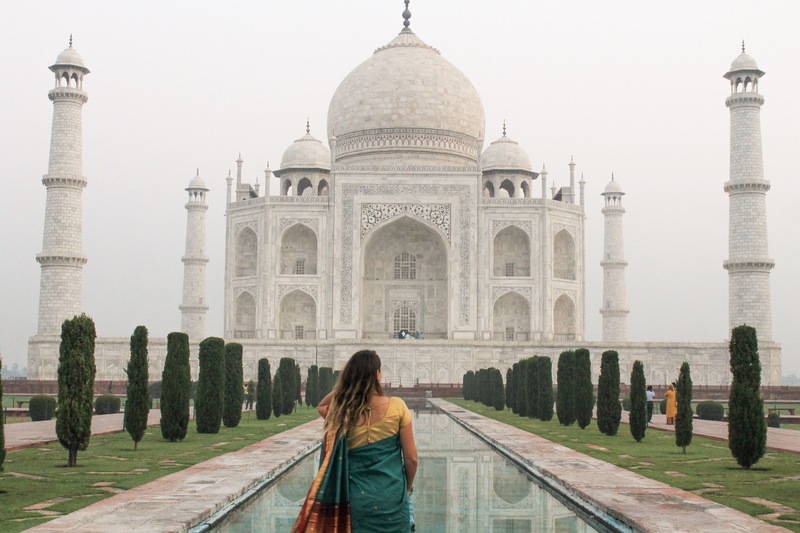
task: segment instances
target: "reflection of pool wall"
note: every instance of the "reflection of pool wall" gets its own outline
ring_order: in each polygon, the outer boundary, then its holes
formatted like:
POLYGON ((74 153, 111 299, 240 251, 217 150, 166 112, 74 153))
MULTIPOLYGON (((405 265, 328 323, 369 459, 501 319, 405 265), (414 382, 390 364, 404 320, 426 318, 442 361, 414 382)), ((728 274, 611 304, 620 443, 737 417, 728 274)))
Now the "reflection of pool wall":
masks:
MULTIPOLYGON (((414 414, 415 433, 420 461, 413 501, 418 531, 444 531, 531 532, 550 531, 584 533, 594 530, 547 492, 533 483, 510 461, 499 455, 441 411, 423 410, 414 414)), ((271 487, 240 515, 234 517, 222 531, 289 531, 297 515, 319 464, 319 452, 315 452, 313 461, 304 461, 281 478, 278 484, 271 487)))

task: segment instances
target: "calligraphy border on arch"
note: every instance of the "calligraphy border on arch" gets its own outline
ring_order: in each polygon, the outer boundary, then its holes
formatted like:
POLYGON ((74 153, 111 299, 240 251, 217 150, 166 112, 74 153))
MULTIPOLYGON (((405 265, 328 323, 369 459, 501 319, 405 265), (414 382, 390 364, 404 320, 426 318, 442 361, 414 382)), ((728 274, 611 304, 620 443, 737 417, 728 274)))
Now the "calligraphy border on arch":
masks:
MULTIPOLYGON (((354 210, 355 195, 376 196, 418 195, 450 197, 458 196, 459 201, 459 213, 462 227, 470 228, 471 223, 469 195, 471 190, 471 186, 429 184, 423 185, 401 184, 375 184, 367 185, 350 183, 342 185, 342 249, 340 301, 341 308, 340 319, 342 324, 351 324, 353 319, 352 314, 352 304, 353 282, 352 277, 354 210)), ((460 248, 459 311, 459 325, 469 325, 470 285, 470 242, 469 231, 463 231, 461 235, 460 248)))
POLYGON ((413 204, 391 203, 382 203, 378 204, 361 204, 361 222, 360 233, 362 241, 377 225, 407 213, 411 214, 433 224, 443 232, 448 242, 451 243, 451 230, 450 204, 413 204))

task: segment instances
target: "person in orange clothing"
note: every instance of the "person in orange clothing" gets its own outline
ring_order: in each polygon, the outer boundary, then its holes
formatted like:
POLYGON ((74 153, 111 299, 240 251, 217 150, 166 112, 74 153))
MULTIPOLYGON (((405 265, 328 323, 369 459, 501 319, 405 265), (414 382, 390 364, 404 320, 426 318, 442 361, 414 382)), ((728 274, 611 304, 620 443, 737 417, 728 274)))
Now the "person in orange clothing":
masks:
POLYGON ((675 388, 671 383, 665 393, 666 405, 666 424, 671 425, 675 425, 675 418, 677 414, 677 401, 675 388))

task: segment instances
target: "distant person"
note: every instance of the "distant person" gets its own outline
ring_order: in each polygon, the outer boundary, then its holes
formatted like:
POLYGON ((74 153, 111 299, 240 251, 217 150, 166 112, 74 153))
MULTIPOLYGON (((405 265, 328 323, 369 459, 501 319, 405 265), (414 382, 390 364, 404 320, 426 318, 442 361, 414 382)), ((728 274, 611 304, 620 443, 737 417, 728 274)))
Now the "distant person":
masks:
POLYGON ((418 462, 412 427, 412 416, 402 399, 385 397, 381 385, 381 360, 373 350, 362 350, 353 355, 343 369, 333 391, 320 401, 318 412, 325 418, 323 444, 323 455, 320 467, 291 532, 324 531, 339 531, 397 533, 409 531, 411 522, 410 497, 418 462))
POLYGON ((677 404, 676 393, 674 385, 670 384, 667 391, 665 392, 666 406, 666 425, 675 425, 675 418, 677 414, 677 404))
POLYGON ((649 424, 651 423, 654 409, 654 400, 655 394, 651 385, 648 385, 646 389, 647 413, 647 423, 649 424))

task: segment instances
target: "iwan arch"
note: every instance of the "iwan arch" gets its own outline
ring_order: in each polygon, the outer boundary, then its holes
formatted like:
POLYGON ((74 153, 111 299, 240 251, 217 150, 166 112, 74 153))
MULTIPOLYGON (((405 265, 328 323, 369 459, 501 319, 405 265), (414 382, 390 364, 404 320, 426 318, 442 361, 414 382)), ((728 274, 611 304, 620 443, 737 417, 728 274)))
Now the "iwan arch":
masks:
MULTIPOLYGON (((227 176, 224 300, 224 338, 245 345, 245 378, 254 377, 258 359, 292 356, 300 363, 303 375, 311 364, 340 367, 357 348, 373 347, 382 355, 385 380, 404 385, 459 382, 466 370, 490 366, 506 368, 521 358, 535 354, 556 356, 565 349, 584 346, 592 351, 597 376, 600 353, 607 348, 620 351, 622 376, 629 374, 633 360, 643 360, 650 383, 672 382, 682 361, 690 360, 695 384, 727 384, 727 343, 632 343, 628 341, 623 234, 623 189, 613 178, 604 191, 605 248, 603 258, 585 258, 584 180, 576 180, 575 162, 569 161, 569 186, 548 188, 546 169, 534 172, 527 152, 507 134, 505 125, 488 125, 500 134, 487 140, 483 104, 473 85, 460 71, 406 27, 403 31, 346 76, 330 100, 324 143, 306 126, 305 134, 285 149, 279 169, 265 171, 264 186, 242 182, 244 160, 238 158, 236 176, 227 176), (585 275, 587 264, 603 267, 603 340, 594 342, 585 339, 585 275), (402 330, 421 338, 411 340, 397 338, 402 330), (270 191, 274 175, 279 186, 270 191)), ((768 272, 773 264, 766 254, 766 215, 762 202, 769 187, 760 168, 759 119, 752 102, 762 102, 757 81, 763 74, 744 51, 731 66, 732 94, 727 103, 733 116, 731 179, 725 186, 731 198, 731 256, 725 265, 731 280, 731 325, 745 322, 759 326, 765 385, 780 383, 780 346, 772 341, 768 272), (747 223, 753 212, 762 213, 763 227, 747 223), (755 310, 745 302, 763 302, 755 310)), ((69 263, 70 276, 82 263, 79 233, 69 248, 42 251, 41 331, 30 342, 29 371, 31 378, 54 378, 58 341, 53 325, 80 309, 79 301, 54 307, 60 263, 69 263)), ((198 174, 189 185, 182 328, 196 344, 205 337, 205 212, 209 189, 198 174)), ((99 339, 97 346, 98 378, 120 380, 128 356, 127 339, 99 339)), ((54 104, 54 146, 66 135, 80 135, 80 126, 59 132, 64 123, 79 121, 73 99, 84 94, 82 86, 51 91, 54 104), (60 98, 70 98, 69 112, 61 113, 60 98)), ((57 164, 47 176, 48 196, 65 191, 69 202, 80 202, 80 182, 64 184, 57 164)), ((54 72, 89 73, 72 47, 59 56, 54 72)), ((158 376, 165 353, 165 340, 151 339, 151 375, 158 376)), ((70 158, 64 176, 80 175, 80 156, 70 158)), ((56 217, 45 221, 45 247, 50 233, 60 231, 56 217)))

